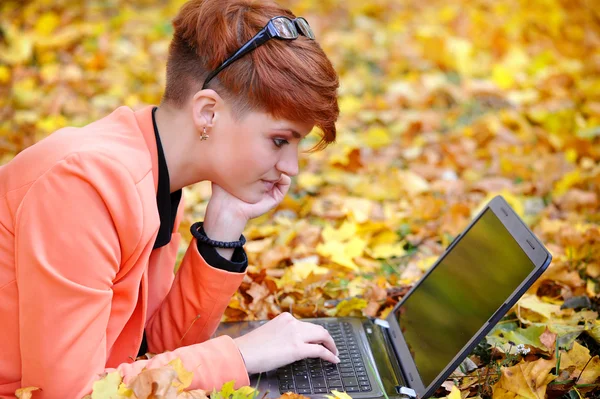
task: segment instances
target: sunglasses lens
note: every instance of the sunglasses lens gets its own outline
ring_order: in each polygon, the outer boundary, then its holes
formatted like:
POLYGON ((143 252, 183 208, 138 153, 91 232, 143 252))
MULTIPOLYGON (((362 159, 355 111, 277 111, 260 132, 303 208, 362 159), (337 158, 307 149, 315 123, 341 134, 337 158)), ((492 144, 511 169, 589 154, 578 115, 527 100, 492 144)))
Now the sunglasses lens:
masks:
POLYGON ((288 39, 294 39, 298 37, 298 32, 293 22, 286 18, 280 17, 282 18, 276 18, 272 20, 274 26, 276 27, 277 31, 281 38, 288 39))
POLYGON ((308 23, 304 18, 300 17, 299 16, 296 20, 299 28, 304 35, 305 36, 309 38, 314 40, 315 38, 314 34, 308 23))

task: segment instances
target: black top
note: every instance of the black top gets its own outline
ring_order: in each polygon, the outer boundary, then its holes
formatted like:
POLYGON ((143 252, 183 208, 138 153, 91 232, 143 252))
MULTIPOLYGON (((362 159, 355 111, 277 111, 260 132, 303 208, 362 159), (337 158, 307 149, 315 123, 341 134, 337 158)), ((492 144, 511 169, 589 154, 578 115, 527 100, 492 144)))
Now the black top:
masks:
MULTIPOLYGON (((153 249, 157 249, 170 243, 176 217, 182 194, 182 189, 170 194, 170 182, 168 169, 155 118, 155 112, 158 107, 154 107, 152 113, 153 126, 157 145, 158 165, 158 173, 159 171, 157 194, 157 204, 160 220, 160 226, 153 249)), ((236 248, 230 261, 220 255, 215 248, 199 241, 197 241, 198 250, 206 262, 213 267, 232 272, 244 272, 248 264, 247 256, 243 248, 236 248)), ((147 345, 145 331, 138 356, 144 355, 148 350, 147 345)), ((205 234, 204 230, 201 228, 200 233, 205 234)))
MULTIPOLYGON (((157 144, 158 164, 159 173, 157 195, 157 205, 160 218, 160 225, 157 237, 153 248, 156 249, 168 244, 170 242, 178 207, 181 199, 182 193, 182 189, 170 194, 170 183, 169 174, 154 114, 157 108, 155 106, 152 113, 154 130, 157 144)), ((248 263, 245 251, 241 248, 236 248, 232 256, 231 261, 221 257, 215 248, 203 243, 197 241, 199 252, 209 265, 214 267, 233 272, 244 272, 248 263)), ((204 230, 200 229, 201 234, 205 234, 204 230)))

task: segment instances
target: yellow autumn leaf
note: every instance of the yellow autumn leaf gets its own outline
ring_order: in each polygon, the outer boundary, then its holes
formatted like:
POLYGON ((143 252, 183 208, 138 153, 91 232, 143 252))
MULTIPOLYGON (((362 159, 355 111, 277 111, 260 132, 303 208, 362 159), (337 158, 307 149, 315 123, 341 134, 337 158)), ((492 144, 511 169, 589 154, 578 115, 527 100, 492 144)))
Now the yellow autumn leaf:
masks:
POLYGON ((11 70, 5 65, 0 65, 0 84, 3 84, 9 82, 11 77, 11 70))
POLYGON ((52 12, 46 12, 41 15, 37 20, 34 28, 36 33, 41 36, 46 36, 52 34, 56 28, 60 25, 60 17, 56 13, 52 12))
POLYGON ((352 397, 345 392, 341 392, 336 390, 333 390, 331 391, 332 395, 324 395, 329 399, 352 399, 352 397))
POLYGON ((373 203, 369 199, 361 198, 356 198, 352 197, 344 199, 344 208, 348 213, 349 217, 356 223, 365 223, 369 221, 372 209, 373 209, 373 203))
POLYGON ((222 398, 227 398, 232 395, 235 390, 234 387, 235 381, 229 381, 224 384, 221 389, 218 393, 222 398))
POLYGON ((286 268, 284 274, 281 278, 277 280, 278 287, 282 288, 287 285, 292 285, 301 282, 307 278, 311 273, 315 275, 320 275, 329 273, 329 268, 319 266, 314 263, 305 261, 295 263, 291 266, 286 268))
POLYGON ((225 383, 219 391, 213 390, 213 393, 210 395, 211 399, 248 399, 254 394, 255 390, 250 387, 242 387, 238 390, 234 389, 235 381, 230 381, 225 383))
POLYGON ((600 376, 600 357, 596 354, 590 361, 585 368, 580 370, 582 370, 578 375, 578 384, 584 385, 585 384, 593 384, 597 383, 600 376))
POLYGON ((505 89, 512 87, 515 81, 514 78, 514 73, 505 66, 498 64, 493 67, 492 74, 492 79, 500 88, 505 89))
POLYGON ((176 371, 177 375, 177 380, 173 381, 173 385, 177 390, 178 392, 182 392, 183 390, 191 385, 193 379, 194 373, 185 369, 182 362, 180 358, 176 358, 171 361, 168 364, 176 371))
POLYGON ((16 390, 15 395, 18 399, 31 399, 33 394, 32 393, 32 392, 40 389, 37 387, 26 387, 24 388, 20 388, 16 390))
POLYGON ((23 63, 29 60, 33 53, 33 41, 29 34, 18 30, 17 28, 10 24, 3 24, 2 28, 3 32, 4 40, 0 42, 0 61, 10 65, 15 65, 23 63), (7 45, 3 45, 3 43, 7 43, 7 45))
POLYGON ((377 149, 388 146, 391 142, 391 139, 388 130, 382 127, 373 127, 366 132, 365 142, 370 148, 377 149))
POLYGON ((92 399, 122 399, 124 398, 119 391, 119 388, 122 381, 122 378, 118 370, 113 372, 109 373, 101 379, 94 382, 93 387, 92 395, 92 399))
POLYGON ((453 385, 450 393, 447 397, 447 399, 462 399, 460 390, 455 386, 453 385))
POLYGON ((425 257, 417 261, 416 265, 421 271, 425 272, 430 269, 433 265, 439 258, 435 256, 428 256, 430 257, 425 257))
POLYGON ((522 361, 516 365, 511 367, 503 368, 500 380, 493 388, 494 392, 493 398, 508 398, 512 394, 524 399, 544 399, 548 384, 557 377, 553 375, 549 375, 549 371, 556 365, 556 360, 547 360, 542 358, 532 362, 528 362, 522 361))
POLYGON ((366 282, 364 278, 360 277, 356 277, 349 282, 347 286, 348 294, 348 296, 353 297, 355 297, 362 296, 365 290, 366 286, 366 282))
POLYGON ((556 196, 560 196, 564 194, 572 187, 582 181, 581 171, 578 169, 577 169, 565 174, 560 180, 555 183, 554 193, 556 196))
POLYGON ((366 252, 372 257, 376 259, 387 259, 393 257, 399 257, 405 255, 406 252, 404 248, 405 243, 403 241, 398 243, 390 244, 381 244, 374 246, 371 250, 367 249, 366 252))
POLYGON ((346 95, 339 98, 339 104, 340 114, 347 114, 351 115, 359 111, 362 107, 363 102, 359 98, 355 96, 350 95, 346 95))
POLYGON ((121 383, 118 388, 118 394, 124 397, 131 397, 133 394, 133 390, 129 389, 125 383, 121 382, 121 383))
POLYGON ((303 189, 312 190, 316 189, 324 183, 323 177, 313 173, 301 173, 297 178, 298 186, 303 189))
POLYGON ((430 190, 430 184, 422 177, 413 172, 409 171, 398 171, 398 179, 402 182, 402 186, 409 194, 413 195, 417 195, 421 194, 430 190))
POLYGON ((325 242, 332 241, 345 241, 350 239, 356 235, 357 229, 357 224, 346 221, 338 228, 333 228, 330 224, 326 225, 322 232, 322 237, 325 242))
POLYGON ((567 352, 561 355, 560 365, 561 369, 565 369, 574 366, 581 370, 585 365, 591 357, 589 349, 583 346, 577 342, 574 342, 572 349, 567 352))

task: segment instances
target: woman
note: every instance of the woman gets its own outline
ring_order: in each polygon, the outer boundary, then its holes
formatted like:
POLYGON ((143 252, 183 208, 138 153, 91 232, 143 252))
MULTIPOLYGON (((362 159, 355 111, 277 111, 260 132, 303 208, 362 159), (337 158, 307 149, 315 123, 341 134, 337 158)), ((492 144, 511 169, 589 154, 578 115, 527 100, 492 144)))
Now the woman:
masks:
POLYGON ((239 338, 221 337, 210 340, 230 299, 241 283, 247 264, 242 233, 247 221, 274 208, 288 192, 291 176, 297 175, 299 142, 316 124, 323 132, 322 146, 334 141, 337 115, 337 76, 306 21, 270 2, 247 0, 193 0, 183 6, 173 23, 175 29, 168 55, 166 91, 159 107, 149 106, 135 112, 125 106, 82 128, 63 128, 21 153, 0 169, 0 397, 11 397, 18 387, 33 386, 42 388, 36 398, 75 398, 84 396, 103 372, 118 369, 127 382, 144 368, 160 367, 178 356, 195 375, 191 388, 213 389, 232 379, 237 387, 249 384, 248 374, 269 370, 305 357, 318 357, 337 363, 335 343, 324 329, 283 314, 253 332, 239 338), (182 215, 181 188, 206 179, 212 182, 213 191, 203 222, 192 225, 193 239, 175 276, 173 269, 180 237, 177 231, 182 215), (158 355, 150 360, 134 361, 136 355, 146 349, 158 355))

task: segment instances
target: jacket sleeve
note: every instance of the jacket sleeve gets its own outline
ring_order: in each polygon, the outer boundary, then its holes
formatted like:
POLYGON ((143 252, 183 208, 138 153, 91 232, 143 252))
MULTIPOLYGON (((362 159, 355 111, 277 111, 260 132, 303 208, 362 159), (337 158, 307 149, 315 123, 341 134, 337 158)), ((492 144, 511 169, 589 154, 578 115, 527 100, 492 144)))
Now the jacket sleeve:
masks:
POLYGON ((170 290, 161 305, 151 317, 146 326, 146 333, 149 351, 155 353, 159 353, 208 340, 216 330, 233 294, 237 291, 246 273, 230 271, 209 265, 199 252, 196 239, 192 239, 177 271, 170 290))
MULTIPOLYGON (((131 223, 114 223, 115 220, 140 220, 141 204, 135 183, 125 168, 117 162, 97 155, 73 154, 60 162, 31 184, 15 216, 15 264, 19 296, 19 316, 22 386, 35 386, 41 388, 38 398, 77 398, 91 392, 93 382, 104 372, 107 358, 107 326, 112 313, 121 311, 112 308, 113 284, 118 280, 131 259, 135 259, 143 249, 138 247, 142 227, 131 223)), ((176 356, 181 358, 186 368, 194 372, 194 379, 191 388, 211 389, 236 378, 236 386, 247 384, 248 380, 239 351, 231 338, 223 337, 203 343, 181 348, 174 352, 160 354, 150 360, 118 365, 126 381, 146 367, 153 368, 167 363, 176 356)))

